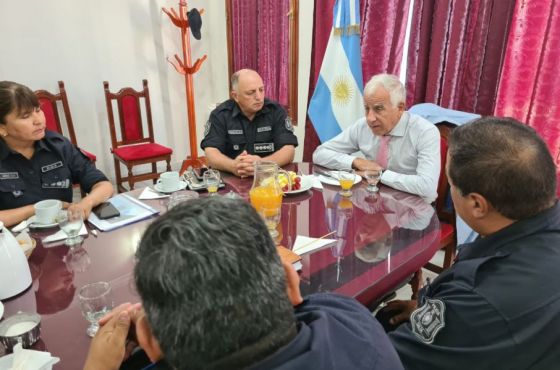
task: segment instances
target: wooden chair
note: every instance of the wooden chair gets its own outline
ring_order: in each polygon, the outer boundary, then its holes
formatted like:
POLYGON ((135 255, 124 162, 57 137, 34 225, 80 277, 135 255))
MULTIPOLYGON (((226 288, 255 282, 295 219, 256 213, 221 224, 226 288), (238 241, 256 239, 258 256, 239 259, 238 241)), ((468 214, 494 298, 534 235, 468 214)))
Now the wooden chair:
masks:
POLYGON ((457 244, 456 221, 456 217, 454 209, 452 205, 448 205, 449 185, 445 170, 446 162, 447 158, 448 140, 451 131, 454 126, 450 124, 442 123, 437 125, 440 132, 441 139, 441 172, 438 184, 438 197, 435 204, 436 212, 440 221, 440 241, 441 249, 445 250, 443 265, 439 266, 429 262, 423 267, 438 274, 451 266, 455 257, 457 244))
MULTIPOLYGON (((40 105, 45 115, 46 121, 46 126, 48 130, 54 131, 69 138, 72 143, 77 146, 77 142, 67 96, 63 81, 58 81, 59 89, 59 94, 54 94, 45 90, 39 90, 35 91, 35 94, 39 100, 40 105), (62 105, 62 110, 64 114, 64 118, 65 128, 59 114, 59 104, 62 105)), ((94 162, 96 161, 96 155, 81 149, 82 152, 94 162)))
MULTIPOLYGON (((40 105, 46 119, 46 128, 51 131, 54 131, 69 138, 72 143, 77 147, 77 142, 67 96, 63 81, 58 81, 59 89, 59 94, 54 94, 45 90, 36 90, 35 94, 39 100, 40 105), (59 112, 59 106, 62 105, 62 111, 64 114, 64 120, 62 121, 59 112)), ((80 148, 81 152, 89 158, 92 162, 96 163, 96 156, 92 153, 80 148)), ((82 199, 87 194, 81 189, 81 193, 82 199)), ((79 187, 79 184, 74 184, 74 187, 79 187)))
MULTIPOLYGON (((455 219, 456 215, 452 205, 448 205, 449 185, 445 170, 447 158, 448 144, 448 139, 451 131, 455 125, 444 123, 437 124, 440 134, 441 171, 437 190, 438 196, 435 203, 436 212, 440 221, 440 250, 444 250, 444 258, 443 265, 439 266, 431 262, 424 265, 424 268, 438 274, 442 272, 451 266, 455 258, 457 242, 456 224, 455 219)), ((410 282, 412 293, 412 299, 416 299, 419 289, 423 286, 422 277, 422 268, 414 274, 410 282)))
POLYGON ((115 93, 110 92, 108 82, 104 80, 104 88, 112 146, 111 150, 114 160, 118 192, 128 191, 122 184, 128 182, 130 190, 134 189, 134 184, 140 181, 151 180, 155 181, 159 176, 156 164, 160 161, 167 161, 167 171, 171 170, 170 164, 172 149, 161 145, 154 142, 154 138, 148 84, 144 78, 142 91, 138 92, 128 86, 115 93), (134 175, 132 171, 132 167, 144 164, 151 164, 151 172, 134 175), (127 167, 129 174, 125 177, 121 176, 120 163, 127 167), (118 112, 118 127, 115 123, 115 116, 113 112, 113 105, 116 101, 118 112), (142 98, 144 102, 145 112, 144 121, 142 116, 141 105, 142 98), (147 134, 144 132, 147 127, 147 134))

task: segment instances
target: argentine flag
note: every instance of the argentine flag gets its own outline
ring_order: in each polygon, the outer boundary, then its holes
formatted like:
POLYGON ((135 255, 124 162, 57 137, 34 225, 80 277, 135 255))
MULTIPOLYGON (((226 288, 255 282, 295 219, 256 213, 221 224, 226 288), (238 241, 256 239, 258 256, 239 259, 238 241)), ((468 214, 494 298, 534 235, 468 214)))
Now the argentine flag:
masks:
POLYGON ((363 101, 362 97, 363 87, 360 46, 360 17, 359 0, 337 0, 334 7, 333 26, 324 57, 316 87, 310 102, 308 112, 309 117, 322 143, 334 137, 364 115, 363 101))

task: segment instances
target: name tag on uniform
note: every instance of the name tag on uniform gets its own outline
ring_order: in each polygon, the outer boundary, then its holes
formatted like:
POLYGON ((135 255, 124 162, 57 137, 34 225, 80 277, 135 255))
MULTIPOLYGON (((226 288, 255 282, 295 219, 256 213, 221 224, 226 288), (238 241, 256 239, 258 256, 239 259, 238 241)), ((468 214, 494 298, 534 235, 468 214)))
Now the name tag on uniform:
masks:
POLYGON ((65 179, 65 180, 58 181, 50 183, 44 183, 42 184, 42 188, 59 189, 65 189, 70 187, 70 181, 69 179, 65 179))
POLYGON ((274 152, 274 143, 257 143, 259 144, 254 144, 254 153, 263 153, 274 152))
POLYGON ((270 131, 272 130, 271 126, 267 126, 263 127, 259 127, 257 130, 257 132, 265 132, 270 131))
POLYGON ((5 173, 0 173, 0 180, 18 179, 19 177, 19 173, 17 172, 3 172, 5 173))
POLYGON ((243 134, 243 130, 228 130, 228 134, 233 135, 241 135, 243 134))
POLYGON ((50 164, 41 167, 41 171, 44 173, 55 169, 63 166, 63 162, 60 161, 50 164))

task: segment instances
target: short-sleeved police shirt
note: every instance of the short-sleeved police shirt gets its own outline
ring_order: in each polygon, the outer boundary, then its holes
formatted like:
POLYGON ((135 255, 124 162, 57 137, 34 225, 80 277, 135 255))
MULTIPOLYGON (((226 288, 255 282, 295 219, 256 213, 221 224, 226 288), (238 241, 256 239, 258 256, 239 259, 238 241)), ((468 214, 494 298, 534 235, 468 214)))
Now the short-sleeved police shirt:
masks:
POLYGON ((519 221, 491 235, 461 246, 455 264, 422 290, 419 295, 419 306, 411 316, 410 323, 402 324, 389 335, 406 369, 560 369, 560 203, 552 207, 528 219, 519 221))
POLYGON ((33 156, 30 160, 9 148, 4 141, 0 139, 0 210, 13 209, 32 204, 45 199, 57 199, 62 201, 71 202, 73 193, 72 185, 78 182, 84 191, 89 192, 96 183, 107 180, 104 174, 96 168, 89 158, 85 155, 66 138, 56 133, 47 130, 44 138, 35 142, 35 151, 33 156))
POLYGON ((285 145, 298 145, 297 137, 293 134, 293 126, 284 109, 275 102, 265 99, 263 107, 255 116, 253 121, 249 121, 241 111, 238 105, 234 100, 230 99, 220 105, 211 113, 205 129, 205 136, 201 143, 201 148, 212 147, 218 149, 222 153, 230 158, 235 158, 245 150, 250 154, 262 156, 267 156, 275 152, 285 145))

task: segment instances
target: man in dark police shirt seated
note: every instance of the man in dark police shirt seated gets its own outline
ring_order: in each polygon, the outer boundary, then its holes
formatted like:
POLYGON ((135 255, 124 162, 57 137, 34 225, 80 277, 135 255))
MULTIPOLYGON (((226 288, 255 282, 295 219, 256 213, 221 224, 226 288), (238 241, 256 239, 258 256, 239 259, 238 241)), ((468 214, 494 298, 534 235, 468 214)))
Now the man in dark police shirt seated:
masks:
POLYGON ((418 301, 392 301, 377 316, 391 317, 390 323, 395 325, 405 321, 389 335, 406 369, 559 369, 560 364, 560 205, 556 198, 556 178, 554 162, 545 144, 531 128, 511 119, 487 117, 453 129, 449 145, 447 170, 453 202, 457 212, 481 237, 473 242, 461 245, 454 265, 421 290, 418 301))
POLYGON ((204 138, 200 144, 204 150, 208 165, 216 169, 227 171, 242 177, 253 175, 253 162, 257 160, 264 160, 276 162, 280 166, 291 163, 294 158, 295 148, 298 144, 297 138, 294 134, 292 123, 285 110, 278 103, 265 99, 263 80, 257 72, 249 69, 243 69, 234 73, 231 78, 231 98, 212 111, 206 124, 204 138))
POLYGON ((221 198, 199 198, 182 204, 160 217, 149 226, 139 245, 135 270, 136 285, 142 301, 143 309, 129 304, 118 308, 101 321, 102 327, 92 342, 84 369, 116 369, 124 358, 126 337, 130 328, 134 328, 138 342, 155 364, 151 369, 296 369, 354 369, 403 369, 399 359, 382 328, 369 311, 354 299, 328 293, 314 294, 302 299, 299 287, 299 276, 290 264, 282 263, 267 228, 255 210, 246 201, 221 198))

